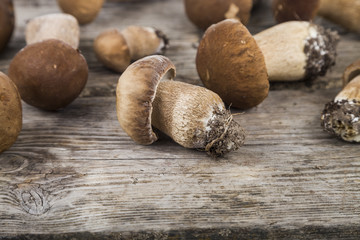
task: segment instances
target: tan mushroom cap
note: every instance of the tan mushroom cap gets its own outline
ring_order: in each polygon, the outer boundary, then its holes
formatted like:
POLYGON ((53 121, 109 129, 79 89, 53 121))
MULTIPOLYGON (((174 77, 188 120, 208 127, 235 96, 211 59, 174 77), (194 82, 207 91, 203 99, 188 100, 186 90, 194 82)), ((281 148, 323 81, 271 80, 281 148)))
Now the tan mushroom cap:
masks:
POLYGON ((200 28, 205 30, 211 25, 221 21, 225 19, 236 19, 240 21, 246 25, 250 17, 251 11, 253 4, 253 0, 184 0, 186 13, 188 17, 194 24, 200 28))
POLYGON ((94 41, 94 50, 97 58, 107 67, 113 70, 118 72, 122 72, 130 65, 131 61, 130 51, 126 41, 123 35, 116 29, 110 29, 105 31, 98 35, 94 41))
POLYGON ((348 66, 344 72, 343 77, 343 87, 344 87, 352 80, 359 75, 360 75, 360 59, 348 66))
POLYGON ((15 24, 15 18, 14 14, 13 1, 11 0, 3 0, 1 1, 0 2, 0 51, 2 51, 5 47, 9 41, 11 37, 14 30, 15 24))
POLYGON ((206 87, 220 95, 224 102, 234 107, 246 109, 256 106, 260 103, 267 97, 269 89, 269 82, 264 57, 256 42, 245 26, 237 20, 225 20, 213 25, 207 29, 200 43, 197 54, 196 61, 197 70, 203 83, 206 87))
POLYGON ((151 116, 153 109, 152 104, 155 98, 157 87, 162 78, 171 79, 175 78, 175 67, 169 59, 163 56, 157 55, 147 57, 143 58, 135 62, 128 67, 119 79, 116 92, 116 105, 118 121, 125 132, 137 143, 145 145, 149 145, 158 139, 151 126, 151 116))
POLYGON ((97 16, 102 7, 104 0, 57 0, 59 6, 63 12, 67 13, 72 15, 78 20, 79 24, 87 24, 93 21, 97 16))
POLYGON ((316 15, 320 6, 320 0, 302 0, 298 1, 290 0, 273 0, 272 7, 274 17, 278 23, 282 23, 282 22, 295 20, 302 21, 309 21, 313 19, 316 15))

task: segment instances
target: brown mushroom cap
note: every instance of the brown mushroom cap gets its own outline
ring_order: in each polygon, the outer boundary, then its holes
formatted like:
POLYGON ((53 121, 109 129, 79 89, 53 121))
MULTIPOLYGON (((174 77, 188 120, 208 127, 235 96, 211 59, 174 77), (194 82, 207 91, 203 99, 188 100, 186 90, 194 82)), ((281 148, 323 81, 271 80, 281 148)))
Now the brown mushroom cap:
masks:
POLYGON ((152 104, 156 94, 156 90, 160 80, 164 78, 173 79, 175 75, 175 67, 169 59, 163 56, 154 55, 152 56, 143 58, 135 62, 128 67, 119 79, 116 92, 117 97, 116 104, 118 121, 125 132, 137 143, 145 145, 149 145, 158 139, 151 126, 151 116, 153 109, 152 104))
POLYGON ((232 106, 243 109, 247 109, 255 106, 262 102, 267 97, 269 89, 269 84, 264 57, 256 42, 244 25, 238 21, 234 20, 226 20, 213 25, 207 29, 200 43, 196 58, 196 66, 201 80, 206 87, 220 95, 224 102, 232 106))
POLYGON ((302 21, 310 21, 315 17, 320 6, 320 0, 283 0, 273 0, 272 7, 273 13, 275 20, 279 23, 295 20, 302 21))
POLYGON ((250 17, 251 11, 253 4, 253 0, 184 0, 185 6, 185 10, 188 17, 194 24, 200 28, 205 30, 211 25, 221 21, 225 19, 235 19, 240 20, 243 24, 247 24, 250 17))
POLYGON ((9 71, 9 76, 17 86, 21 96, 24 101, 29 104, 36 107, 47 110, 54 110, 65 107, 73 101, 80 93, 86 84, 88 76, 88 68, 85 58, 76 50, 69 45, 59 40, 52 39, 28 45, 15 55, 10 64, 9 71))
POLYGON ((0 51, 2 51, 5 47, 9 41, 12 35, 14 29, 15 23, 15 18, 14 13, 13 4, 12 0, 3 0, 1 1, 0 2, 0 51))
POLYGON ((114 29, 110 29, 105 31, 98 35, 94 42, 94 50, 98 59, 107 67, 117 72, 122 72, 130 65, 131 61, 130 51, 126 41, 122 34, 118 30, 114 29))
POLYGON ((104 2, 104 0, 57 0, 59 6, 62 10, 64 12, 72 15, 78 20, 79 24, 86 24, 92 22, 97 16, 104 2))
POLYGON ((351 64, 351 65, 347 67, 343 74, 343 87, 344 87, 353 79, 359 75, 360 75, 360 59, 351 64))
POLYGON ((22 126, 22 112, 21 99, 15 84, 11 81, 12 80, 0 71, 0 153, 12 146, 16 140, 21 130, 22 126))

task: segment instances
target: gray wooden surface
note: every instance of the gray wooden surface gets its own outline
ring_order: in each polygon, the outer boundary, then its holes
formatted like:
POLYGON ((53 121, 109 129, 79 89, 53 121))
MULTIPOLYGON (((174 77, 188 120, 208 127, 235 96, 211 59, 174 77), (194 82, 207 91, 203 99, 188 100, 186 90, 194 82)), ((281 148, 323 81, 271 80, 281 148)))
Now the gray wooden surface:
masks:
MULTIPOLYGON (((327 76, 318 79, 311 84, 300 82, 289 84, 280 83, 272 84, 269 96, 259 107, 244 112, 234 109, 235 120, 241 123, 248 133, 246 144, 239 150, 217 160, 208 157, 205 153, 183 148, 164 136, 156 143, 150 146, 137 145, 122 130, 117 122, 115 108, 115 89, 119 75, 104 68, 96 61, 92 46, 93 38, 106 28, 117 27, 121 29, 130 24, 154 26, 163 30, 171 40, 171 47, 166 54, 177 65, 177 80, 200 85, 195 66, 196 45, 202 33, 187 20, 180 0, 122 2, 107 2, 95 22, 82 27, 80 48, 87 59, 90 71, 89 81, 81 96, 67 108, 58 112, 45 112, 23 104, 23 129, 16 143, 7 151, 0 155, 0 239, 265 239, 360 239, 360 149, 358 145, 347 143, 331 137, 320 128, 320 114, 325 103, 333 98, 341 87, 340 77, 345 67, 360 57, 360 36, 346 31, 319 18, 315 21, 340 31, 341 37, 337 64, 327 76)), ((36 16, 59 11, 55 1, 43 0, 14 0, 17 19, 17 28, 12 40, 6 51, 0 54, 0 70, 6 73, 12 57, 25 45, 24 36, 25 21, 36 16)), ((274 24, 266 0, 265 5, 254 12, 248 29, 254 34, 274 24)))

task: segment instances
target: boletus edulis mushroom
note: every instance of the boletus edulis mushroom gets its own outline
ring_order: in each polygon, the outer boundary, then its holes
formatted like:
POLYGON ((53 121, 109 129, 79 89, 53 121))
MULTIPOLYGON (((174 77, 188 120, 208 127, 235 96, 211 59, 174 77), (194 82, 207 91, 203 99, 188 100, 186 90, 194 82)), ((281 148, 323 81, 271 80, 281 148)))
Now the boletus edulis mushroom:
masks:
POLYGON ((205 87, 217 93, 223 100, 227 104, 240 109, 246 109, 257 106, 267 97, 269 89, 269 84, 264 57, 256 42, 245 26, 240 21, 227 19, 212 25, 206 31, 199 45, 196 58, 196 65, 199 76, 205 87))
POLYGON ((79 45, 80 33, 80 29, 79 25, 77 21, 71 14, 57 13, 53 14, 49 14, 36 17, 32 19, 27 23, 26 28, 25 37, 26 35, 26 43, 30 44, 38 42, 49 39, 56 39, 61 40, 70 45, 74 48, 77 49, 79 45))
POLYGON ((236 19, 240 21, 244 24, 248 23, 253 5, 254 0, 184 0, 185 8, 186 13, 191 22, 195 24, 198 27, 204 30, 208 28, 211 25, 221 21, 225 19, 236 19))
POLYGON ((318 25, 305 21, 289 21, 273 26, 253 36, 264 55, 268 74, 270 81, 283 81, 312 80, 319 76, 324 76, 330 67, 334 66, 336 59, 336 48, 339 41, 339 37, 337 33, 318 25))
POLYGON ((10 64, 9 71, 9 76, 17 86, 22 99, 30 105, 46 110, 55 110, 63 108, 72 102, 80 93, 86 84, 88 76, 88 67, 85 59, 79 51, 62 41, 54 39, 44 40, 44 41, 28 45, 16 54, 10 64))
POLYGON ((273 0, 272 5, 272 9, 275 20, 279 23, 296 20, 299 21, 310 21, 316 17, 320 4, 320 0, 283 0, 273 0))
POLYGON ((107 67, 112 70, 118 72, 122 72, 130 65, 131 61, 134 61, 146 56, 154 54, 163 54, 169 46, 169 41, 165 34, 161 31, 152 27, 132 26, 128 26, 120 32, 116 29, 108 29, 99 34, 94 41, 94 50, 98 59, 107 67))
POLYGON ((73 15, 78 21, 81 25, 90 23, 91 22, 96 18, 101 9, 104 2, 104 0, 57 0, 57 2, 62 11, 69 14, 73 15))
POLYGON ((342 139, 349 142, 360 142, 360 60, 359 60, 348 66, 343 75, 343 88, 341 92, 336 96, 334 100, 326 104, 321 116, 321 125, 325 131, 342 139))
POLYGON ((175 75, 175 67, 169 59, 163 56, 157 55, 153 55, 141 59, 135 62, 128 67, 119 79, 116 92, 117 114, 119 122, 124 131, 136 142, 140 144, 147 145, 151 144, 159 138, 151 127, 153 126, 168 135, 176 142, 186 148, 193 148, 203 150, 214 156, 218 157, 237 149, 243 144, 245 135, 243 130, 226 108, 220 97, 215 93, 202 87, 176 81, 172 81, 175 75))
POLYGON ((12 0, 1 0, 0 3, 0 51, 2 51, 5 47, 9 41, 11 37, 14 30, 15 22, 14 9, 12 0))
POLYGON ((9 77, 4 74, 5 73, 0 72, 0 153, 11 147, 16 140, 22 128, 22 112, 21 99, 16 86, 9 77))

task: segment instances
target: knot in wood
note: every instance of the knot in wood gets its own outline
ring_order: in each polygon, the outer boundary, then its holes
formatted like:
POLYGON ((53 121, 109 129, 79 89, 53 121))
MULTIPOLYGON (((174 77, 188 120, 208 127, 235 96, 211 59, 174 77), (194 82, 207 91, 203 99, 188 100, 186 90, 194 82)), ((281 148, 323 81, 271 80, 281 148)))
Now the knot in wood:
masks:
POLYGON ((41 215, 45 213, 50 209, 50 205, 48 199, 47 193, 40 187, 34 186, 29 186, 29 188, 23 189, 18 189, 18 194, 17 194, 19 201, 20 205, 25 212, 32 215, 41 215))
POLYGON ((27 159, 24 157, 20 155, 14 154, 10 154, 2 153, 0 156, 0 173, 11 173, 18 172, 27 167, 29 163, 27 159))

